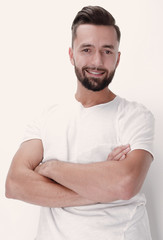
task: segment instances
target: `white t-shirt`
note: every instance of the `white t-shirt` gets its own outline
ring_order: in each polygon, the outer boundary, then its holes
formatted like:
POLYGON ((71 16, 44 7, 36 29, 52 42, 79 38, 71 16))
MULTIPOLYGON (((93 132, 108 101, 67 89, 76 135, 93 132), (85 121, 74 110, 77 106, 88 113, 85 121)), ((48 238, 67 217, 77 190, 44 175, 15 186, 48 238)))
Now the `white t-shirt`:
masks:
MULTIPOLYGON (((111 150, 117 146, 129 143, 131 146, 131 150, 138 149, 145 149, 153 155, 152 149, 154 130, 154 120, 152 114, 143 106, 134 102, 129 102, 117 96, 114 100, 104 104, 100 104, 89 108, 85 108, 76 100, 70 104, 64 104, 61 106, 55 105, 48 109, 39 120, 28 125, 25 134, 24 141, 37 138, 42 140, 44 149, 44 161, 52 159, 77 163, 88 163, 92 162, 105 161, 111 150)), ((105 204, 96 204, 87 206, 60 208, 50 208, 42 207, 41 212, 38 233, 36 239, 39 240, 100 240, 151 240, 145 206, 146 201, 144 194, 140 193, 129 200, 120 200, 105 204)))

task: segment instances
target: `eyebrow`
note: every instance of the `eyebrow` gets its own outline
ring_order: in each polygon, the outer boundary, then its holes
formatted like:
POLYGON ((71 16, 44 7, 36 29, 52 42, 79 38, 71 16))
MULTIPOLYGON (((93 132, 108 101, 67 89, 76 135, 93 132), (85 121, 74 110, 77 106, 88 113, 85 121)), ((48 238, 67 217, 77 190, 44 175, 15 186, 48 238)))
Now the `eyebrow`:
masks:
MULTIPOLYGON (((83 44, 79 47, 81 48, 88 47, 94 47, 94 45, 90 44, 83 44)), ((105 48, 114 49, 114 46, 112 45, 103 45, 102 48, 105 48)))
POLYGON ((101 47, 105 48, 114 49, 114 46, 112 45, 104 45, 101 47))
POLYGON ((80 47, 80 48, 89 47, 95 47, 91 44, 82 44, 80 47))

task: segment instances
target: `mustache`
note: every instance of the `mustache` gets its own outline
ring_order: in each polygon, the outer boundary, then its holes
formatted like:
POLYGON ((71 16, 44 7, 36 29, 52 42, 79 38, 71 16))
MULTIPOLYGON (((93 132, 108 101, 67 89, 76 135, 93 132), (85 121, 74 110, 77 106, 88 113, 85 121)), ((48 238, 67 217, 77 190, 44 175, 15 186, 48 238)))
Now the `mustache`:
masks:
POLYGON ((89 70, 93 70, 100 71, 107 72, 107 69, 103 68, 95 67, 84 66, 82 69, 82 71, 89 70))

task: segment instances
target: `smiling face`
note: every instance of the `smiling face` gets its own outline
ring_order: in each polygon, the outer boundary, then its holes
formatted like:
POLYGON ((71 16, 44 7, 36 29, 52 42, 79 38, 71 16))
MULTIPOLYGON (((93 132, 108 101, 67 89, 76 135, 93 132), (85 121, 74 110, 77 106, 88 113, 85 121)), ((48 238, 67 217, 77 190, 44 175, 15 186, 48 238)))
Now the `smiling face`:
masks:
POLYGON ((73 43, 73 48, 69 48, 69 53, 71 62, 74 66, 76 75, 78 79, 86 89, 94 91, 99 91, 107 87, 111 82, 115 72, 117 66, 119 62, 120 54, 118 51, 119 43, 117 39, 117 35, 115 29, 111 26, 103 26, 84 24, 79 26, 77 29, 77 33, 73 43))

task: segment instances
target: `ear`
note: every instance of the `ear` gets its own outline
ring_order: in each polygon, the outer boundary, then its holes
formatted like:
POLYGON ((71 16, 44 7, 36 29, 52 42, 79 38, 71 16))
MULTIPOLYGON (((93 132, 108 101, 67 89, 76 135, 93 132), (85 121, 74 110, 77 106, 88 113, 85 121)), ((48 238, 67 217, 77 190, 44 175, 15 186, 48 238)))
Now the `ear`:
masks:
POLYGON ((116 62, 116 67, 119 65, 121 53, 119 52, 118 51, 117 63, 116 62))
POLYGON ((74 59, 73 54, 73 50, 70 46, 69 51, 69 57, 72 64, 73 66, 74 64, 74 59))

